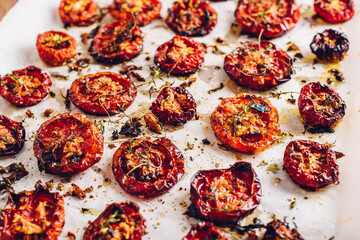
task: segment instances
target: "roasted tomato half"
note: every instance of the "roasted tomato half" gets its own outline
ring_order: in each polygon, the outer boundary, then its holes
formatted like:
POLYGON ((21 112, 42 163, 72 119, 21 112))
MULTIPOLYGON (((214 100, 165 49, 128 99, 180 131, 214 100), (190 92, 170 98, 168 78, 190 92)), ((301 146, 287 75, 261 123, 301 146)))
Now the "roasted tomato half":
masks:
POLYGON ((319 82, 312 82, 307 84, 301 89, 300 94, 298 101, 298 105, 301 116, 306 123, 311 126, 318 127, 331 127, 343 118, 345 114, 346 105, 338 93, 331 88, 319 82))
POLYGON ((355 12, 355 8, 353 0, 314 0, 314 8, 316 12, 321 18, 327 22, 332 23, 337 23, 344 22, 350 20, 353 16, 355 12))
POLYGON ((337 62, 342 60, 349 49, 349 41, 346 35, 342 32, 330 29, 328 29, 320 33, 316 34, 310 46, 312 52, 316 55, 318 59, 327 62, 337 62))
POLYGON ((98 115, 114 115, 128 108, 136 97, 137 91, 134 84, 130 79, 119 74, 108 72, 103 72, 101 73, 87 75, 77 79, 72 83, 69 94, 72 102, 79 108, 88 113, 98 115))
POLYGON ((28 106, 33 105, 39 102, 46 97, 50 90, 52 83, 47 73, 38 68, 33 66, 26 67, 28 68, 12 71, 12 74, 7 74, 1 79, 0 84, 0 95, 4 97, 8 101, 13 104, 19 106, 28 106))
POLYGON ((100 161, 103 151, 103 136, 96 125, 92 123, 90 119, 80 114, 68 113, 64 113, 55 116, 42 124, 36 134, 33 149, 34 147, 34 153, 38 160, 39 169, 48 173, 66 176, 72 175, 85 170, 100 161))
POLYGON ((173 5, 168 11, 168 15, 165 19, 166 24, 177 34, 184 36, 203 36, 207 34, 214 28, 217 23, 217 15, 216 11, 212 8, 208 1, 200 0, 177 0, 173 5))
POLYGON ((148 24, 152 21, 160 17, 160 12, 162 4, 159 0, 114 0, 114 2, 110 5, 109 10, 110 14, 116 19, 129 19, 129 17, 134 17, 138 25, 143 26, 148 24))
POLYGON ((159 94, 156 100, 152 104, 151 109, 152 113, 158 117, 160 121, 166 124, 177 126, 182 125, 193 118, 196 112, 196 103, 193 97, 185 88, 179 87, 165 87, 159 94))
POLYGON ((156 51, 154 61, 157 66, 163 71, 170 74, 177 75, 188 75, 197 71, 203 63, 206 50, 204 46, 196 41, 190 37, 177 36, 169 41, 159 46, 156 51))
POLYGON ((115 203, 110 204, 101 214, 96 220, 92 222, 86 230, 84 235, 83 240, 95 240, 116 239, 141 240, 143 235, 145 234, 145 221, 144 217, 140 214, 139 210, 139 206, 135 203, 128 201, 127 202, 115 203))
POLYGON ((270 42, 266 41, 263 41, 259 44, 255 42, 246 42, 226 56, 224 62, 224 69, 230 78, 235 81, 238 85, 256 90, 267 90, 280 84, 288 81, 291 79, 293 60, 287 53, 280 49, 270 42))
POLYGON ((59 7, 59 14, 62 21, 66 24, 74 25, 79 26, 88 26, 94 23, 95 21, 95 16, 98 10, 96 2, 93 0, 62 0, 59 7))
POLYGON ((0 115, 0 157, 2 156, 11 155, 15 154, 21 151, 23 147, 25 139, 25 129, 22 125, 21 123, 14 121, 3 115, 0 115))
POLYGON ((296 229, 291 229, 287 223, 277 219, 275 219, 266 225, 266 232, 263 238, 263 240, 284 240, 282 239, 291 240, 304 240, 300 234, 296 229))
POLYGON ((278 123, 279 119, 278 112, 274 106, 266 98, 258 97, 254 95, 250 95, 243 93, 231 98, 224 99, 216 108, 211 117, 211 125, 216 135, 224 144, 233 149, 240 152, 250 154, 258 153, 263 151, 279 138, 281 131, 278 123))
POLYGON ((244 162, 237 162, 234 165, 227 169, 223 169, 203 170, 198 172, 192 177, 190 187, 191 200, 194 205, 197 212, 201 217, 214 223, 223 225, 235 223, 241 218, 249 214, 259 205, 261 198, 261 186, 259 180, 250 163, 244 162))
POLYGON ((49 65, 54 66, 58 66, 64 64, 72 58, 77 54, 76 46, 76 42, 75 38, 64 32, 58 31, 49 31, 38 35, 36 45, 39 55, 42 60, 49 65))
POLYGON ((23 240, 27 239, 50 240, 56 240, 61 233, 64 225, 64 202, 63 197, 56 192, 54 193, 49 191, 49 189, 39 183, 35 184, 35 190, 31 191, 23 191, 17 194, 11 191, 6 205, 0 212, 0 231, 2 240, 23 240))
POLYGON ((112 23, 108 24, 103 27, 99 28, 90 46, 89 51, 92 56, 98 62, 108 64, 114 64, 119 63, 130 60, 134 58, 142 51, 144 34, 136 24, 131 20, 120 20, 112 23))
POLYGON ((121 186, 127 193, 144 198, 152 198, 160 195, 166 192, 176 184, 180 180, 184 173, 184 161, 183 156, 179 149, 167 138, 159 138, 153 139, 146 137, 147 138, 137 139, 133 141, 127 141, 123 143, 115 153, 113 159, 113 172, 116 179, 121 186))
POLYGON ((284 166, 287 171, 294 182, 305 188, 312 190, 323 187, 338 181, 339 172, 339 168, 336 162, 336 154, 329 146, 308 140, 296 140, 289 143, 285 149, 284 158, 284 166))
POLYGON ((189 232, 182 240, 227 240, 227 239, 219 228, 215 227, 212 223, 208 222, 200 222, 193 226, 189 232))

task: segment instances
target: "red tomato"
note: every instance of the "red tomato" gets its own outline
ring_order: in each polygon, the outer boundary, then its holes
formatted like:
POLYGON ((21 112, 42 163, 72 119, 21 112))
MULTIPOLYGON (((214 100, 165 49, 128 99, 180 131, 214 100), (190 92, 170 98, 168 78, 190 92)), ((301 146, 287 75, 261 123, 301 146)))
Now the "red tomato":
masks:
POLYGON ((261 41, 260 45, 255 42, 246 42, 226 56, 224 62, 224 69, 230 78, 235 81, 238 85, 256 90, 267 90, 280 84, 288 81, 291 79, 293 60, 287 53, 280 49, 270 42, 266 41, 261 41))
POLYGON ((312 190, 319 188, 321 188, 338 181, 339 172, 339 168, 336 162, 336 154, 329 146, 308 140, 296 140, 289 143, 285 149, 284 158, 284 166, 287 171, 294 182, 305 188, 312 190))
POLYGON ((165 87, 159 94, 156 100, 152 104, 151 109, 152 113, 158 117, 161 122, 171 125, 175 126, 182 125, 193 118, 196 112, 196 103, 193 97, 185 88, 179 87, 173 88, 169 87, 165 87))
POLYGON ((110 204, 101 214, 96 220, 92 222, 86 230, 84 235, 83 240, 108 239, 114 239, 141 240, 143 235, 145 234, 145 221, 144 217, 140 214, 139 210, 139 206, 133 202, 127 201, 128 202, 114 203, 110 204))
POLYGON ((0 157, 8 155, 12 155, 17 153, 21 151, 23 147, 25 139, 25 129, 22 125, 21 123, 12 120, 3 115, 0 115, 0 157))
POLYGON ((3 76, 0 82, 0 95, 4 97, 8 101, 13 104, 19 106, 28 106, 33 105, 39 102, 46 97, 50 90, 52 83, 47 73, 38 68, 33 66, 30 66, 26 68, 14 71, 10 74, 3 76))
POLYGON ((212 223, 208 222, 200 222, 193 226, 189 232, 182 240, 227 240, 227 239, 219 228, 215 227, 212 223))
POLYGON ((13 239, 22 240, 27 239, 50 240, 56 240, 61 233, 64 225, 64 202, 63 197, 56 192, 50 192, 48 188, 38 183, 35 186, 35 190, 31 191, 23 191, 17 194, 11 191, 6 205, 0 212, 0 231, 2 240, 15 240, 13 239))
POLYGON ((160 195, 166 192, 176 184, 180 180, 184 173, 184 161, 183 156, 179 149, 167 138, 160 138, 152 139, 148 137, 124 142, 115 153, 113 159, 113 172, 116 179, 121 186, 127 193, 144 198, 152 198, 160 195))
POLYGON ((40 58, 46 63, 52 66, 58 66, 64 64, 72 58, 77 54, 76 45, 76 41, 73 37, 68 34, 64 32, 56 31, 49 31, 38 35, 36 45, 40 58))
POLYGON ((332 23, 337 23, 344 22, 350 20, 353 16, 355 12, 355 8, 354 3, 352 0, 314 0, 314 8, 316 12, 321 18, 327 22, 332 23))
POLYGON ((37 132, 34 143, 34 153, 38 160, 39 169, 48 173, 64 176, 74 175, 75 174, 83 171, 100 161, 103 151, 103 144, 104 140, 103 136, 97 127, 93 124, 89 118, 80 114, 68 113, 64 113, 58 115, 43 123, 37 132))
POLYGON ((291 229, 287 223, 277 219, 275 219, 266 225, 266 232, 262 240, 280 240, 284 239, 289 240, 304 240, 300 234, 296 229, 291 229))
POLYGON ((231 98, 224 99, 211 115, 211 125, 217 137, 227 146, 235 150, 243 153, 252 154, 261 152, 270 147, 270 145, 278 139, 281 134, 281 131, 278 123, 279 119, 278 113, 275 107, 266 98, 258 97, 254 95, 250 95, 243 93, 231 98))
POLYGON ((143 45, 143 40, 144 36, 138 25, 131 21, 121 20, 108 24, 103 27, 99 28, 93 40, 89 49, 90 54, 92 55, 97 62, 108 64, 114 64, 119 63, 130 60, 134 58, 142 51, 143 45))
POLYGON ((223 225, 235 223, 240 219, 251 213, 259 204, 261 199, 261 186, 259 180, 250 163, 244 162, 238 162, 227 169, 221 169, 203 170, 196 173, 191 180, 191 188, 190 192, 192 201, 198 214, 203 218, 214 223, 223 225))
POLYGON ((156 51, 154 61, 157 66, 161 68, 161 70, 167 73, 175 75, 188 75, 197 71, 203 63, 206 50, 204 46, 194 40, 190 37, 185 37, 177 35, 171 40, 159 46, 156 51))
POLYGON ((217 23, 217 15, 216 11, 212 8, 208 1, 200 0, 179 0, 174 2, 173 6, 168 10, 168 14, 165 20, 166 23, 176 34, 184 36, 203 36, 207 34, 214 28, 217 23))
POLYGON ((96 2, 93 0, 62 0, 59 7, 59 14, 62 21, 66 24, 80 26, 88 26, 94 23, 95 21, 95 16, 98 9, 97 6, 96 2))
POLYGON ((284 34, 295 26, 298 21, 300 17, 300 11, 297 5, 294 0, 242 0, 244 1, 239 1, 239 3, 235 13, 236 18, 243 30, 258 37, 262 33, 261 37, 269 38, 273 38, 278 37, 284 34))
POLYGON ((141 26, 147 25, 152 21, 160 17, 160 12, 162 4, 159 0, 114 0, 114 2, 110 5, 109 10, 110 13, 114 18, 119 20, 124 19, 129 19, 130 16, 134 17, 137 23, 141 26))
POLYGON ((319 82, 311 82, 302 87, 298 101, 298 105, 301 116, 306 123, 311 126, 318 127, 331 127, 341 120, 345 114, 346 105, 338 93, 331 88, 319 82))

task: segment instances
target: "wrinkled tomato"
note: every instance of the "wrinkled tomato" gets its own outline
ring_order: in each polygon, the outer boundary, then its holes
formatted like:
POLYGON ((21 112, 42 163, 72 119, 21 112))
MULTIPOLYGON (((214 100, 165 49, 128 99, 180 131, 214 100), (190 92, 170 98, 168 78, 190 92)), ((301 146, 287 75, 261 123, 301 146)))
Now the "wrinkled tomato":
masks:
POLYGON ((28 68, 12 71, 12 74, 7 74, 2 77, 0 84, 0 92, 1 96, 11 103, 18 106, 28 106, 33 105, 39 102, 46 97, 50 90, 52 83, 47 73, 38 68, 34 66, 26 67, 28 68))
POLYGON ((38 35, 36 45, 39 55, 42 60, 49 65, 54 66, 58 66, 64 64, 72 58, 77 54, 76 46, 76 42, 75 38, 64 32, 58 31, 49 31, 38 35))
POLYGON ((94 23, 95 21, 95 16, 98 10, 96 2, 93 0, 62 0, 59 7, 59 14, 62 21, 66 24, 78 26, 88 26, 94 23))
POLYGON ((235 223, 240 219, 251 213, 260 203, 262 191, 259 180, 250 163, 244 162, 238 162, 227 169, 221 169, 203 170, 196 173, 191 180, 191 188, 190 192, 192 201, 198 214, 203 218, 214 223, 223 225, 235 223))
POLYGON ((355 12, 355 8, 353 0, 314 0, 314 7, 315 11, 321 18, 327 22, 332 23, 337 23, 344 22, 350 20, 353 16, 355 12))
POLYGON ((124 19, 128 19, 131 17, 135 18, 138 25, 143 26, 148 24, 152 21, 160 17, 160 12, 162 4, 159 0, 116 0, 109 6, 109 12, 114 18, 119 20, 124 19))
POLYGON ((180 150, 167 138, 157 138, 153 139, 146 137, 147 138, 138 139, 131 141, 127 141, 121 144, 121 145, 115 153, 113 159, 113 172, 116 179, 121 186, 127 193, 144 198, 152 198, 165 193, 171 188, 180 180, 184 173, 184 159, 180 150))
POLYGON ((177 126, 182 125, 193 118, 196 112, 196 103, 193 97, 185 88, 179 87, 165 87, 159 94, 156 100, 152 104, 151 109, 152 113, 158 117, 160 121, 166 124, 177 126))
POLYGON ((215 227, 212 223, 208 222, 200 222, 193 226, 189 232, 182 240, 227 240, 227 239, 219 228, 215 227))
POLYGON ((296 229, 291 229, 287 223, 277 219, 275 219, 266 225, 266 232, 262 240, 280 240, 284 239, 289 240, 304 240, 300 234, 296 229))
POLYGON ((231 98, 224 99, 216 108, 211 117, 211 125, 216 135, 224 144, 233 149, 240 152, 250 154, 258 153, 263 151, 279 138, 281 131, 278 123, 279 119, 278 112, 274 106, 266 98, 258 97, 254 95, 250 95, 243 93, 231 98))
POLYGON ((338 182, 339 172, 339 168, 336 162, 336 153, 329 146, 308 140, 296 140, 289 143, 285 149, 284 158, 284 166, 287 171, 294 182, 305 188, 312 190, 324 187, 330 184, 338 182))
POLYGON ((107 72, 102 72, 100 73, 87 75, 77 79, 72 83, 69 94, 73 104, 87 113, 98 115, 114 115, 128 108, 135 99, 137 92, 135 85, 130 79, 119 74, 107 72))
POLYGON ((27 239, 50 240, 56 240, 61 233, 64 225, 64 202, 63 197, 56 192, 54 193, 49 191, 47 187, 43 186, 38 182, 35 186, 35 190, 31 191, 23 191, 17 194, 11 191, 6 205, 0 212, 0 231, 2 240, 15 240, 13 239, 22 240, 27 239))
POLYGON ((300 12, 299 8, 295 2, 295 0, 242 0, 244 1, 239 1, 239 3, 235 13, 236 18, 243 30, 253 35, 258 36, 261 34, 262 37, 269 38, 273 38, 278 37, 284 34, 295 26, 298 21, 300 17, 300 12))
POLYGON ((100 161, 103 151, 103 144, 104 140, 103 136, 96 125, 92 123, 90 119, 80 114, 68 113, 64 113, 55 116, 42 124, 36 134, 33 149, 34 147, 34 153, 38 160, 39 169, 48 173, 64 176, 74 175, 85 170, 100 161))
POLYGON ((291 79, 293 60, 287 53, 280 49, 270 42, 266 41, 261 41, 260 45, 255 42, 246 42, 226 56, 224 62, 224 69, 230 78, 235 81, 238 85, 256 90, 267 90, 280 84, 288 81, 291 79))
POLYGON ((174 2, 173 6, 168 10, 168 14, 165 19, 166 24, 173 30, 176 34, 184 36, 203 36, 207 34, 214 28, 217 23, 217 15, 216 11, 212 8, 208 1, 200 0, 179 0, 174 2))
POLYGON ((25 129, 22 125, 21 123, 14 121, 3 115, 0 115, 0 157, 2 156, 11 155, 15 154, 21 151, 24 145, 25 137, 25 129))
POLYGON ((345 114, 346 105, 338 93, 331 88, 319 82, 311 82, 302 87, 298 101, 298 105, 301 116, 306 123, 311 126, 318 127, 331 127, 341 120, 345 114))

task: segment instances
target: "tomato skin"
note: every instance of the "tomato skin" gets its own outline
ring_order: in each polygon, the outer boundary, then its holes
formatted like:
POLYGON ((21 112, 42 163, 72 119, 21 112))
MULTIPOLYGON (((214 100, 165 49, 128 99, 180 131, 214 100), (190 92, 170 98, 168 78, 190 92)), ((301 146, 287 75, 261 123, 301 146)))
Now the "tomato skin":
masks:
POLYGON ((263 238, 263 240, 279 240, 283 239, 290 240, 304 240, 300 234, 296 229, 290 229, 289 225, 287 223, 277 219, 275 219, 267 224, 266 226, 266 230, 267 230, 263 238))
POLYGON ((314 0, 314 9, 317 14, 325 21, 329 23, 339 23, 344 22, 349 20, 354 16, 355 10, 355 6, 353 1, 351 0, 338 0, 339 3, 340 1, 340 9, 334 9, 331 5, 334 1, 318 0, 314 0))
POLYGON ((58 31, 49 31, 38 35, 36 45, 40 58, 46 63, 51 66, 59 66, 65 63, 72 58, 77 54, 76 46, 76 42, 75 38, 64 32, 58 31), (58 45, 54 46, 48 46, 48 41, 52 40, 58 45), (56 42, 58 41, 62 42, 59 44, 56 42), (58 40, 55 40, 56 36, 58 40))
POLYGON ((239 3, 235 13, 235 16, 238 22, 244 31, 256 36, 259 36, 262 31, 262 37, 267 38, 273 38, 280 37, 293 28, 294 28, 300 17, 300 11, 297 5, 294 0, 281 0, 280 4, 285 5, 280 7, 277 0, 243 0, 238 2, 239 3), (276 14, 280 14, 280 10, 284 10, 285 14, 281 16, 277 15, 274 20, 273 12, 266 9, 270 9, 273 7, 275 8, 276 14), (264 13, 263 17, 260 13, 264 13), (272 19, 267 19, 266 17, 270 18, 272 19), (273 22, 268 22, 271 20, 273 22))
POLYGON ((240 219, 251 213, 259 204, 261 200, 262 192, 260 182, 250 163, 244 162, 238 162, 227 169, 216 169, 199 171, 192 177, 190 187, 191 200, 195 207, 197 213, 203 218, 216 224, 224 225, 236 223, 240 219), (212 185, 217 186, 225 181, 233 189, 229 189, 229 186, 223 188, 231 192, 222 197, 227 199, 220 199, 219 194, 214 192, 212 185), (227 210, 228 209, 217 208, 216 205, 221 205, 227 203, 238 208, 237 209, 227 210), (241 201, 243 202, 238 207, 233 201, 241 201), (228 199, 232 198, 230 203, 228 199))
POLYGON ((346 104, 335 90, 319 82, 312 82, 307 84, 302 87, 298 101, 298 105, 301 117, 308 124, 312 126, 319 127, 332 127, 343 118, 345 114, 346 104))
POLYGON ((11 141, 7 140, 4 144, 3 140, 0 141, 0 157, 9 155, 13 155, 21 151, 24 145, 25 139, 25 129, 22 125, 22 124, 13 120, 9 118, 4 115, 0 115, 0 135, 1 139, 6 138, 5 133, 10 134, 12 139, 11 141), (6 142, 10 142, 10 144, 6 144, 6 142), (1 147, 3 143, 4 145, 5 146, 1 147))
POLYGON ((97 6, 96 2, 92 0, 62 0, 59 7, 59 14, 61 19, 65 24, 69 24, 77 26, 88 26, 94 23, 95 21, 95 16, 98 9, 97 6), (77 3, 80 4, 80 2, 85 5, 80 9, 78 9, 72 5, 77 3))
POLYGON ((113 171, 115 178, 123 189, 128 193, 143 198, 153 198, 163 194, 171 188, 180 180, 184 173, 184 159, 180 150, 167 138, 157 138, 153 139, 146 137, 147 138, 137 139, 133 142, 127 141, 121 144, 121 145, 115 153, 113 159, 113 171), (141 156, 147 156, 145 158, 141 156))
POLYGON ((284 166, 293 181, 302 187, 311 190, 315 190, 337 182, 339 174, 339 168, 336 162, 336 154, 329 146, 308 140, 296 140, 289 143, 285 149, 284 158, 284 166))
POLYGON ((261 41, 260 46, 255 42, 246 42, 226 56, 224 62, 224 69, 228 76, 238 84, 243 87, 250 88, 255 90, 264 91, 290 80, 292 71, 293 60, 287 53, 280 49, 270 42, 266 41, 261 41))
POLYGON ((90 119, 83 115, 71 113, 64 113, 55 116, 42 124, 36 134, 36 138, 33 145, 35 158, 37 158, 40 171, 45 170, 46 173, 54 174, 62 176, 70 176, 80 172, 84 171, 98 162, 99 162, 103 153, 103 147, 104 139, 102 134, 96 125, 92 123, 90 119))
POLYGON ((221 231, 221 230, 214 226, 212 223, 208 222, 201 222, 192 226, 191 230, 188 233, 182 240, 207 240, 205 239, 214 240, 227 240, 227 239, 221 231))
POLYGON ((10 194, 6 206, 0 212, 0 231, 2 240, 17 240, 28 239, 51 240, 56 240, 61 233, 65 222, 64 217, 64 201, 62 196, 57 192, 50 192, 48 188, 38 183, 35 186, 35 190, 29 191, 23 191, 18 193, 10 192, 10 194), (39 210, 36 209, 40 205, 40 201, 46 204, 44 221, 48 221, 49 225, 44 230, 42 226, 43 233, 32 234, 20 231, 32 231, 28 229, 15 230, 16 226, 14 222, 15 220, 15 214, 39 226, 39 210))

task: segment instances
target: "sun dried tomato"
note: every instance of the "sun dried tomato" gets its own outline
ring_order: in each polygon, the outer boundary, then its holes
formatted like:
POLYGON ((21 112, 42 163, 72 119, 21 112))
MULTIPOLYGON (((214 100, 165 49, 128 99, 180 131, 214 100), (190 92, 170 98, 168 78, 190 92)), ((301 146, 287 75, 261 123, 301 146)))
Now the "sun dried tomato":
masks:
POLYGON ((270 147, 270 145, 278 139, 281 134, 281 131, 278 123, 279 119, 278 112, 268 99, 243 93, 231 98, 224 99, 216 108, 211 117, 211 125, 217 137, 226 145, 235 150, 243 153, 252 154, 261 152, 270 147))
POLYGON ((182 240, 227 240, 227 239, 219 228, 215 227, 212 223, 208 222, 201 222, 192 226, 191 230, 189 232, 182 240))
POLYGON ((267 90, 280 84, 288 81, 291 79, 293 60, 287 53, 280 49, 270 42, 266 41, 261 41, 260 45, 255 42, 246 42, 226 56, 224 62, 224 69, 228 76, 238 84, 241 86, 250 88, 256 90, 267 90))
POLYGON ((350 20, 353 16, 355 12, 355 6, 353 1, 351 0, 315 0, 314 3, 314 7, 315 11, 321 18, 327 22, 332 23, 337 23, 344 22, 350 20))
POLYGON ((41 125, 35 136, 34 147, 34 153, 38 160, 39 169, 48 173, 66 176, 73 175, 83 171, 100 161, 103 151, 103 144, 104 140, 103 136, 96 125, 92 123, 90 119, 83 115, 71 113, 64 113, 55 116, 41 125))
POLYGON ((184 173, 184 159, 182 154, 178 148, 167 138, 157 138, 153 139, 146 137, 147 138, 137 139, 133 141, 127 141, 123 143, 115 153, 113 159, 113 172, 116 179, 121 186, 127 193, 144 198, 152 198, 165 193, 171 188, 180 180, 184 173))
POLYGON ((235 13, 236 18, 243 30, 258 37, 262 33, 261 37, 269 38, 273 38, 278 37, 284 34, 295 26, 298 21, 300 17, 300 12, 299 8, 295 2, 295 0, 248 0, 244 1, 239 1, 239 3, 235 13))
POLYGON ((97 6, 96 2, 93 0, 62 0, 59 7, 59 14, 62 21, 66 24, 68 24, 78 26, 88 26, 94 23, 95 21, 95 17, 98 9, 97 6))
POLYGON ((75 38, 64 32, 58 31, 49 31, 38 35, 36 45, 40 58, 46 63, 52 66, 58 66, 64 64, 72 58, 77 54, 76 46, 76 42, 75 38))
POLYGON ((0 115, 0 157, 2 156, 11 155, 15 154, 21 151, 23 147, 25 139, 25 129, 22 125, 21 123, 14 121, 3 115, 0 115))
POLYGON ((168 14, 165 19, 166 24, 173 30, 176 34, 184 36, 203 36, 209 33, 214 28, 217 23, 217 15, 216 11, 212 8, 208 1, 198 0, 179 0, 174 3, 172 7, 168 9, 168 14))
POLYGON ((34 66, 28 66, 27 68, 13 71, 11 74, 7 74, 3 76, 0 82, 0 95, 8 101, 13 104, 19 106, 28 106, 33 105, 39 102, 46 97, 50 90, 52 83, 47 73, 38 68, 34 66))
POLYGON ((300 234, 296 229, 291 229, 287 223, 277 219, 275 219, 266 225, 266 232, 262 240, 280 240, 284 239, 289 240, 304 240, 300 234))

